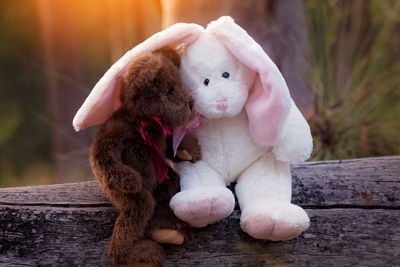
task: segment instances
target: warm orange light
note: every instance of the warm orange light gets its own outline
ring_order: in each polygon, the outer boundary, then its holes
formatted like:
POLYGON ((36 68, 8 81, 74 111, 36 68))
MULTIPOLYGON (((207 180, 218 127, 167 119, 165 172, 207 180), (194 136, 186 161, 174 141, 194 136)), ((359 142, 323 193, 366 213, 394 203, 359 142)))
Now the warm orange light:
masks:
MULTIPOLYGON (((108 42, 111 62, 115 61, 126 51, 161 29, 161 13, 159 1, 155 0, 87 0, 83 1, 79 0, 41 0, 37 2, 37 6, 43 39, 50 38, 62 39, 66 32, 71 34, 80 40, 86 40, 90 37, 95 45, 95 40, 103 40, 108 39, 108 42)), ((63 40, 67 42, 76 42, 76 40, 63 40)))

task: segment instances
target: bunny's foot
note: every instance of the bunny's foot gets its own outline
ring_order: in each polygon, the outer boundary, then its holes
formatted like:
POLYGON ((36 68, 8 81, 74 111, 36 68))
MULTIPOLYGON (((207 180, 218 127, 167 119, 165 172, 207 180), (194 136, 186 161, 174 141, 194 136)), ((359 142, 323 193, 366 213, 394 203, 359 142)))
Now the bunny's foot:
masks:
POLYGON ((275 241, 285 240, 289 240, 294 238, 301 234, 303 231, 309 227, 309 219, 305 211, 300 207, 290 203, 280 202, 261 203, 262 202, 249 205, 242 211, 241 220, 241 228, 252 237, 259 239, 263 239, 275 241))
POLYGON ((182 220, 185 221, 194 227, 203 227, 211 223, 213 223, 230 215, 234 209, 235 201, 234 197, 231 191, 225 187, 221 186, 209 186, 207 187, 201 187, 180 192, 173 197, 170 202, 170 206, 173 210, 176 216, 182 220))

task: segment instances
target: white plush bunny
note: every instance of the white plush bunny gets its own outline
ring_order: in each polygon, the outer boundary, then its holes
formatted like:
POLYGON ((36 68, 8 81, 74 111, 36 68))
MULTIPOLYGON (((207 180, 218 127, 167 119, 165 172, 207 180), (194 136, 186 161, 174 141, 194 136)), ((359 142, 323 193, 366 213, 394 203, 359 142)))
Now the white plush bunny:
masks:
POLYGON ((259 45, 240 27, 229 17, 222 17, 216 21, 211 22, 198 39, 186 47, 186 52, 182 57, 181 72, 183 80, 195 98, 198 110, 202 117, 200 127, 191 131, 198 138, 202 154, 202 160, 195 163, 185 162, 177 164, 177 170, 181 177, 181 191, 172 198, 170 205, 178 217, 196 227, 201 227, 226 217, 233 211, 235 200, 233 194, 226 186, 237 181, 235 189, 241 209, 241 228, 255 238, 273 240, 286 240, 294 238, 309 226, 309 218, 303 209, 291 203, 291 177, 289 164, 307 160, 312 150, 312 139, 309 126, 292 100, 285 81, 279 70, 259 45))

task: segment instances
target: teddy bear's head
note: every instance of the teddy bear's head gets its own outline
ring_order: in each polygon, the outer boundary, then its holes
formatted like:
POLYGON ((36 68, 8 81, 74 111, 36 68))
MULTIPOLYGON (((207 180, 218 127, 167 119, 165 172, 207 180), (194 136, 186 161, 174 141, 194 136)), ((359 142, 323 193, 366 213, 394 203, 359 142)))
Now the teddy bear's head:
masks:
POLYGON ((180 57, 177 51, 171 48, 166 47, 151 53, 143 53, 130 63, 125 72, 123 78, 123 84, 121 94, 121 102, 123 106, 138 117, 148 117, 153 116, 158 117, 166 124, 175 127, 183 125, 193 119, 196 112, 194 106, 194 100, 181 81, 179 72, 180 62, 180 57))

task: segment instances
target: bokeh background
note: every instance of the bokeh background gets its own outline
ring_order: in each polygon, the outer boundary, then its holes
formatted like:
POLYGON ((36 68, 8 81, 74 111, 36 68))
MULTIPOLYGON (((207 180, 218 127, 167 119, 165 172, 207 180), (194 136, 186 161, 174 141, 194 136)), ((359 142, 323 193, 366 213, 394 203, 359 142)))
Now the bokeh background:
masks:
POLYGON ((388 0, 178 0, 0 0, 0 187, 45 184, 89 180, 93 180, 88 159, 89 148, 96 127, 77 133, 72 128, 72 118, 94 85, 111 65, 128 50, 158 31, 176 22, 194 22, 204 25, 222 15, 230 15, 262 45, 279 67, 288 83, 292 96, 309 122, 314 136, 314 150, 311 160, 325 160, 400 154, 400 1, 388 0))

